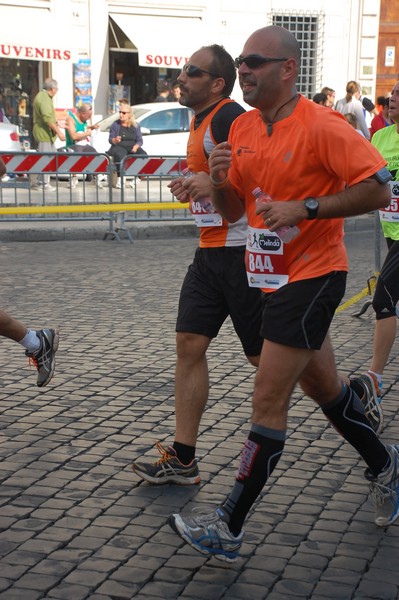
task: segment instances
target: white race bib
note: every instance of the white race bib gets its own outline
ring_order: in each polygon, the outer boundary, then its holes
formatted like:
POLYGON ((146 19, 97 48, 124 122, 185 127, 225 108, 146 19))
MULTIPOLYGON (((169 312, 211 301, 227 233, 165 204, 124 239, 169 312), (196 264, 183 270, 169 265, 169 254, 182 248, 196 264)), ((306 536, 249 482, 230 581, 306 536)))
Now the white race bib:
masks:
POLYGON ((265 229, 254 228, 249 226, 248 229, 245 260, 248 283, 250 287, 277 289, 282 286, 288 283, 288 274, 284 257, 284 244, 276 233, 265 229))
POLYGON ((390 181, 389 183, 391 190, 391 201, 389 207, 385 207, 379 210, 380 221, 399 223, 399 181, 390 181))
POLYGON ((198 201, 190 200, 189 208, 194 217, 195 221, 197 227, 210 227, 221 226, 223 222, 222 216, 216 212, 211 202, 210 198, 205 198, 198 201))

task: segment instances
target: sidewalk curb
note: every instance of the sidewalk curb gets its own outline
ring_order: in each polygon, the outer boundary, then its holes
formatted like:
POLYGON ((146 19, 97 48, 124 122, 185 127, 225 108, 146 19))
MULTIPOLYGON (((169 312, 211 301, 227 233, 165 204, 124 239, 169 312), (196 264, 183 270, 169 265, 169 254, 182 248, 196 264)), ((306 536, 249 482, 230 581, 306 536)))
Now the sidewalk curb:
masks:
MULTIPOLYGON (((81 241, 103 240, 108 230, 108 219, 89 222, 82 221, 72 222, 59 221, 41 222, 32 222, 28 221, 20 222, 11 221, 5 222, 0 222, 0 242, 31 242, 54 241, 81 241)), ((173 222, 175 221, 153 222, 130 222, 126 223, 134 239, 162 239, 173 238, 198 237, 198 231, 195 225, 188 221, 173 222)), ((367 214, 356 217, 346 218, 344 228, 346 232, 374 230, 375 226, 375 214, 367 214)), ((121 240, 127 239, 122 230, 120 234, 121 240)), ((112 239, 111 235, 107 237, 108 241, 112 239)))
MULTIPOLYGON (((32 242, 55 241, 89 241, 106 239, 113 240, 111 235, 105 236, 109 230, 107 220, 93 223, 94 224, 82 223, 65 224, 65 222, 49 223, 18 223, 12 222, 6 223, 0 223, 0 242, 32 242)), ((188 222, 169 222, 147 223, 126 223, 133 239, 157 239, 198 237, 196 226, 188 222)), ((123 241, 128 237, 120 230, 119 235, 123 241)))

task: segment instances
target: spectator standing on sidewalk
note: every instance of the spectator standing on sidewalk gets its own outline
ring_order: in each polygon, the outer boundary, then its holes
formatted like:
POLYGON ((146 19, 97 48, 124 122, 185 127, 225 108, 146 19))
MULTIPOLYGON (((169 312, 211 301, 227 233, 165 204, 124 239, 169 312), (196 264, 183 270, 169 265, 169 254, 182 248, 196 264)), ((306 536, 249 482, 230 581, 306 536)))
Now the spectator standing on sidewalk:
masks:
POLYGON ((346 88, 346 96, 336 102, 334 109, 344 115, 351 113, 355 115, 359 126, 365 138, 369 140, 370 138, 370 133, 366 122, 362 103, 360 102, 361 90, 360 85, 355 81, 348 81, 346 88))
POLYGON ((168 98, 169 103, 170 102, 178 102, 180 98, 180 86, 178 82, 179 81, 176 81, 171 88, 168 98))
POLYGON ((296 86, 300 62, 300 49, 295 37, 284 28, 272 26, 255 31, 246 42, 242 54, 236 60, 244 101, 256 109, 239 117, 230 128, 229 142, 217 145, 209 159, 212 202, 229 222, 236 222, 246 211, 250 233, 256 232, 265 242, 257 251, 247 246, 247 268, 255 285, 260 285, 267 294, 261 331, 264 341, 254 387, 252 425, 243 449, 235 483, 226 500, 215 511, 198 516, 172 515, 169 522, 183 539, 199 552, 230 562, 235 560, 243 540, 243 522, 282 455, 285 441, 289 402, 295 385, 299 382, 306 394, 316 399, 326 417, 340 433, 359 453, 367 464, 366 475, 376 507, 375 524, 386 527, 399 516, 399 446, 384 446, 370 426, 358 396, 339 379, 328 331, 333 315, 345 292, 347 259, 343 237, 343 217, 364 213, 386 205, 389 200, 389 187, 384 183, 389 177, 384 160, 377 151, 350 128, 336 112, 327 110, 299 95, 296 86), (300 233, 290 243, 283 245, 276 231, 299 224, 300 233), (252 190, 260 185, 273 201, 255 203, 252 190))
MULTIPOLYGON (((33 101, 33 135, 38 147, 38 151, 44 153, 49 153, 56 152, 56 148, 54 142, 57 136, 61 141, 65 141, 65 136, 58 126, 53 103, 53 99, 58 90, 58 84, 56 80, 47 78, 44 82, 43 88, 35 97, 33 101)), ((50 175, 41 175, 37 177, 32 189, 44 189, 47 191, 55 191, 56 188, 50 185, 50 175)))
POLYGON ((327 101, 328 103, 327 95, 323 93, 318 93, 313 96, 312 101, 319 105, 327 107, 327 101))
POLYGON ((326 86, 322 88, 321 93, 325 94, 327 97, 327 101, 326 106, 332 109, 335 103, 335 99, 336 95, 335 90, 327 86, 326 86))
POLYGON ((158 443, 161 459, 154 463, 137 460, 132 466, 134 473, 154 484, 176 483, 186 485, 199 483, 200 476, 195 455, 199 425, 209 397, 209 377, 206 353, 211 342, 218 334, 226 318, 230 316, 247 358, 252 365, 257 366, 263 341, 259 334, 262 308, 261 291, 248 286, 244 263, 247 223, 245 215, 234 224, 230 224, 214 211, 210 200, 211 190, 208 162, 209 155, 217 143, 227 140, 232 122, 245 110, 230 98, 236 77, 233 59, 223 47, 215 44, 203 47, 193 54, 177 79, 181 92, 180 103, 194 109, 187 149, 187 161, 191 176, 176 178, 170 185, 172 193, 182 202, 190 202, 190 208, 200 229, 200 243, 181 288, 176 329, 176 342, 175 405, 176 429, 173 445, 164 448, 158 443))
POLYGON ((154 102, 165 102, 169 101, 169 97, 170 91, 168 83, 166 80, 161 79, 157 83, 157 95, 154 100, 154 102))
POLYGON ((373 135, 379 130, 386 127, 390 126, 393 122, 389 115, 389 98, 379 97, 378 102, 381 109, 379 113, 372 119, 370 127, 370 139, 372 139, 373 135))

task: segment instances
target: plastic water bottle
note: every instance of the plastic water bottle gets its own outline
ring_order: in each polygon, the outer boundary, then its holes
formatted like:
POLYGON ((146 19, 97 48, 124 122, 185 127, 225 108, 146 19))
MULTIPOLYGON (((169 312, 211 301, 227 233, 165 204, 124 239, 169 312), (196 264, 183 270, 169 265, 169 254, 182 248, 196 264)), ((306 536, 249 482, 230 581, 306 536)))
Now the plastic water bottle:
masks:
MULTIPOLYGON (((299 228, 296 226, 283 226, 278 228, 275 232, 284 243, 288 243, 292 241, 300 232, 299 228)), ((257 187, 252 192, 253 196, 254 196, 257 203, 260 202, 268 203, 273 201, 270 195, 262 191, 261 188, 257 187)))
MULTIPOLYGON (((202 209, 206 212, 211 213, 215 212, 210 197, 205 197, 195 201, 197 202, 201 205, 202 209)), ((188 168, 182 169, 182 173, 185 178, 190 178, 194 176, 195 174, 191 172, 188 168)))

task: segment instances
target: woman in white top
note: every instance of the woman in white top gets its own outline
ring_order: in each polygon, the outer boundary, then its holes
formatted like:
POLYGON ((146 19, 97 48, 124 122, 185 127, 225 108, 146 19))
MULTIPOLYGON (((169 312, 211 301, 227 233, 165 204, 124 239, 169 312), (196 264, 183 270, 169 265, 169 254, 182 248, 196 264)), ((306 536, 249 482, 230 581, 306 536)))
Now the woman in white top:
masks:
POLYGON ((343 115, 350 113, 355 115, 359 128, 366 139, 370 139, 370 133, 365 118, 362 105, 359 99, 361 94, 361 89, 359 85, 356 81, 348 81, 346 88, 346 94, 345 98, 338 100, 334 108, 343 115))

